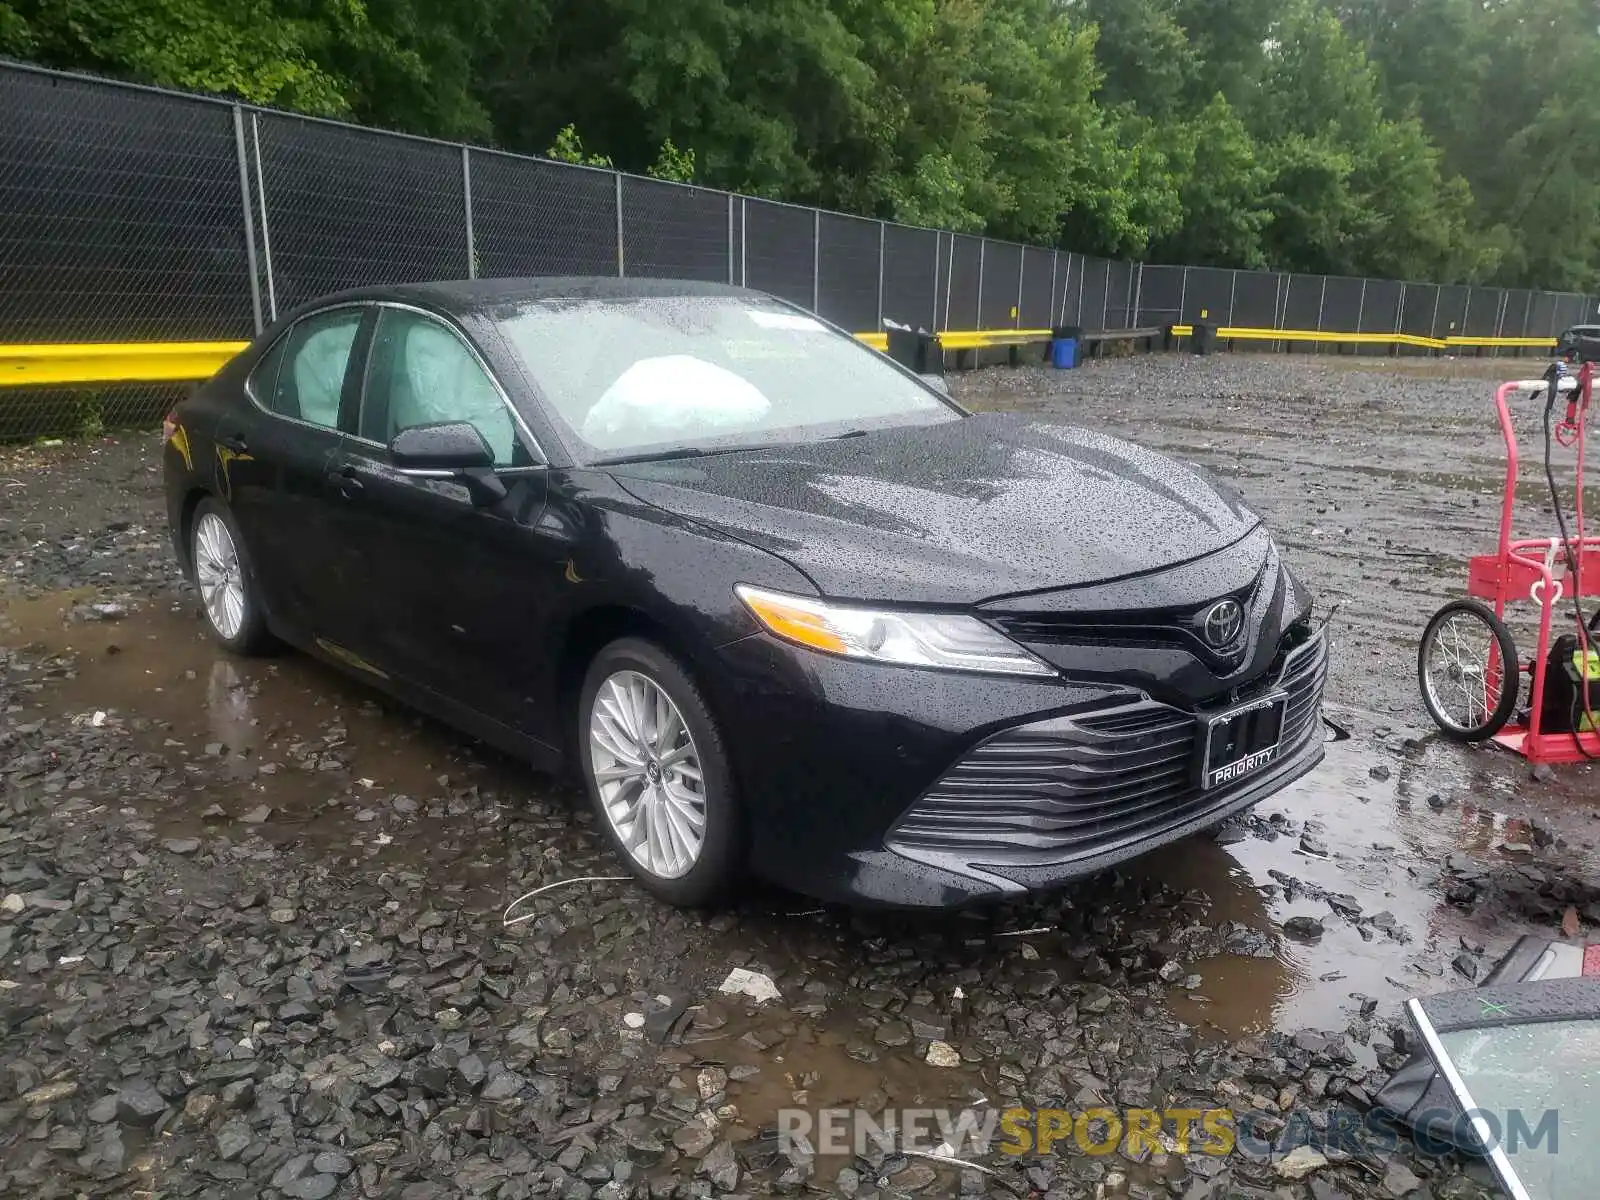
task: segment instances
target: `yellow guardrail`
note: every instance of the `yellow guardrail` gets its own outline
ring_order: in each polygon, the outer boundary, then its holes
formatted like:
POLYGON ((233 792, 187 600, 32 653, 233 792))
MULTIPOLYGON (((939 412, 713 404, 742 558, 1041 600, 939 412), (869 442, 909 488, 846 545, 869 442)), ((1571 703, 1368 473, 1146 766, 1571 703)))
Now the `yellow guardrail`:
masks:
POLYGON ((43 387, 92 383, 140 382, 177 382, 207 378, 249 344, 241 341, 216 342, 45 344, 0 346, 0 386, 43 387))
MULTIPOLYGON (((205 342, 0 345, 0 387, 47 387, 102 383, 149 382, 181 382, 208 378, 250 344, 243 341, 209 341, 205 342)), ((1510 348, 1554 349, 1556 338, 1450 336, 1442 339, 1402 333, 1353 333, 1223 326, 1214 330, 1217 340, 1302 341, 1325 343, 1406 345, 1425 349, 1510 348)), ((942 350, 957 351, 1018 345, 1048 340, 1053 332, 1047 329, 941 330, 936 336, 942 350)), ((858 341, 885 352, 889 341, 885 332, 855 333, 858 341)), ((1193 337, 1193 325, 1172 325, 1171 332, 1178 337, 1193 337)))

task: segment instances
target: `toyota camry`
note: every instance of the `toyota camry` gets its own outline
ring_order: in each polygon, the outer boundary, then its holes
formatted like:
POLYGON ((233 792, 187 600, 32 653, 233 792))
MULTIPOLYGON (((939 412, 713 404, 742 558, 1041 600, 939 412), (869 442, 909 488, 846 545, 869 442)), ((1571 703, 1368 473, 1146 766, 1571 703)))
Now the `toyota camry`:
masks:
POLYGON ((970 414, 927 381, 806 312, 751 290, 671 281, 536 278, 397 286, 334 294, 285 315, 167 417, 164 459, 172 541, 215 639, 239 655, 287 642, 540 767, 576 773, 617 853, 649 891, 674 904, 705 904, 748 873, 827 899, 942 907, 1055 886, 1219 823, 1310 770, 1323 754, 1319 710, 1327 653, 1304 590, 1258 518, 1231 489, 1182 464, 1098 431, 1012 415, 970 414))

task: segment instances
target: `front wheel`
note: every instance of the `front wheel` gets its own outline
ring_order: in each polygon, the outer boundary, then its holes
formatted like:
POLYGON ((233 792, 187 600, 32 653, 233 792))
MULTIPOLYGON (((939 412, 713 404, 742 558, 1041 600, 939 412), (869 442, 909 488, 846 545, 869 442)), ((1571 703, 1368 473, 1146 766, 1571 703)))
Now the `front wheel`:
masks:
POLYGON ((589 796, 614 847, 645 887, 659 898, 679 906, 700 906, 724 895, 737 876, 742 861, 740 813, 722 734, 697 686, 679 661, 653 642, 625 637, 603 648, 589 667, 581 694, 578 724, 579 753, 589 796))
POLYGON ((1443 606, 1428 622, 1418 650, 1418 677, 1424 705, 1443 733, 1451 739, 1464 742, 1482 741, 1496 735, 1511 717, 1518 697, 1518 662, 1514 640, 1506 626, 1487 606, 1475 600, 1457 600, 1443 606))

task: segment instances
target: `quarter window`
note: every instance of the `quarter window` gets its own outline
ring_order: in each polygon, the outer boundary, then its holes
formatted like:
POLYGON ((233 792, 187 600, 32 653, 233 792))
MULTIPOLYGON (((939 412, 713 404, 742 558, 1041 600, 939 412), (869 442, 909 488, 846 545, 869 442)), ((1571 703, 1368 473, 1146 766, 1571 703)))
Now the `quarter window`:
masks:
POLYGON ((494 453, 496 467, 520 465, 513 418, 492 379, 458 335, 438 321, 405 309, 382 309, 372 343, 360 423, 360 436, 386 445, 402 430, 421 425, 466 421, 476 427, 494 453))
POLYGON ((353 345, 364 312, 358 308, 345 308, 309 316, 296 323, 283 341, 280 366, 280 351, 275 347, 257 368, 258 381, 253 377, 259 399, 273 413, 330 429, 338 428, 341 399, 353 345))

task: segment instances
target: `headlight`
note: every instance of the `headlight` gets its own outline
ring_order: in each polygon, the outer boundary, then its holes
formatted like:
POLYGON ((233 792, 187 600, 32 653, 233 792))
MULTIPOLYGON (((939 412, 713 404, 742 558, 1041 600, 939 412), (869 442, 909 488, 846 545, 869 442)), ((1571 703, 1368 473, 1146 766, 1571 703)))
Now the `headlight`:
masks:
POLYGON ((881 610, 822 601, 738 585, 735 592, 759 622, 775 636, 824 653, 885 663, 960 671, 1037 676, 1054 675, 1056 670, 986 624, 970 616, 881 610))

